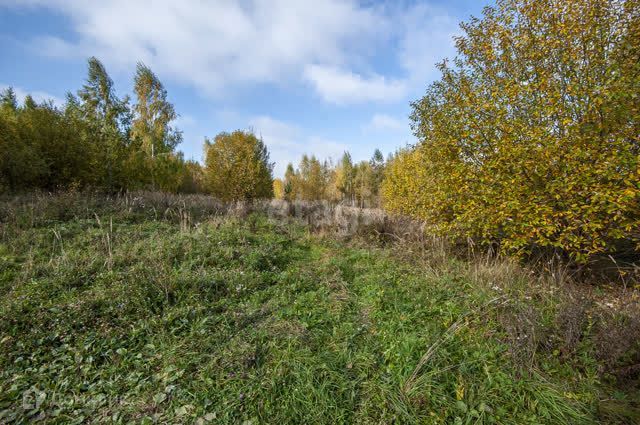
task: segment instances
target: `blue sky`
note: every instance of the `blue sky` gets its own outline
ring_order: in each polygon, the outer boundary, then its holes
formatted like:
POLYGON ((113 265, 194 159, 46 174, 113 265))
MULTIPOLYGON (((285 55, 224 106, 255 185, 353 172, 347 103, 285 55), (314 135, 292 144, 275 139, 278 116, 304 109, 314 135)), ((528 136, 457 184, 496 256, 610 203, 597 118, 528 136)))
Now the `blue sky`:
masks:
POLYGON ((180 117, 175 125, 184 132, 184 141, 180 146, 186 157, 201 160, 203 139, 224 131, 250 128, 262 136, 276 164, 275 175, 281 176, 288 161, 297 162, 304 152, 323 158, 337 158, 348 149, 356 160, 369 158, 376 147, 381 149, 385 155, 414 140, 409 128, 410 101, 420 98, 430 81, 439 76, 434 64, 454 54, 452 37, 459 32, 459 22, 480 14, 485 1, 473 0, 383 1, 315 0, 162 0, 145 2, 133 0, 0 0, 0 87, 13 86, 19 95, 31 93, 37 99, 51 98, 61 103, 67 91, 79 90, 85 77, 87 57, 94 55, 106 65, 120 96, 130 93, 136 62, 142 61, 151 67, 164 83, 180 117))

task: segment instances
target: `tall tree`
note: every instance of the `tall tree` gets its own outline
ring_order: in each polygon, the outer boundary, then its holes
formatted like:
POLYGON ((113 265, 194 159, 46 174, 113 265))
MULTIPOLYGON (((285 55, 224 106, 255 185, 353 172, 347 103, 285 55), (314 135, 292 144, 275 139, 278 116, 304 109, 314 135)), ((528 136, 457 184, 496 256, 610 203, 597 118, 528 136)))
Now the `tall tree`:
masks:
POLYGON ((139 65, 135 79, 137 99, 135 129, 131 128, 133 118, 127 97, 121 100, 116 96, 113 83, 104 66, 97 58, 88 59, 87 79, 75 96, 69 93, 64 106, 55 105, 52 101, 37 102, 28 94, 21 106, 13 89, 4 90, 0 95, 0 191, 12 191, 36 188, 52 190, 92 186, 110 190, 131 189, 149 186, 165 191, 202 191, 203 174, 200 165, 191 161, 185 161, 181 153, 173 151, 181 138, 181 133, 169 125, 176 115, 172 105, 168 102, 166 92, 156 76, 145 65, 139 65))
POLYGON ((299 168, 296 174, 296 179, 295 181, 297 198, 305 200, 317 200, 326 199, 328 179, 328 164, 320 162, 314 155, 310 157, 305 154, 300 161, 299 168))
POLYGON ((371 199, 371 206, 380 206, 380 190, 384 176, 385 165, 383 153, 378 149, 376 149, 369 163, 371 168, 371 192, 372 190, 371 199))
POLYGON ((123 174, 122 163, 126 154, 128 125, 130 120, 130 111, 127 98, 122 100, 117 97, 114 90, 113 83, 104 66, 97 58, 91 57, 88 61, 88 74, 84 85, 78 92, 80 103, 79 107, 84 116, 86 133, 82 136, 91 143, 92 150, 85 153, 87 162, 91 161, 95 179, 94 183, 112 189, 126 186, 125 178, 123 174))
POLYGON ((37 184, 39 177, 44 171, 44 162, 38 154, 38 147, 31 138, 22 138, 25 129, 20 124, 21 111, 19 107, 15 93, 12 88, 7 88, 0 95, 0 191, 13 191, 37 184))
POLYGON ((353 204, 354 198, 354 168, 351 156, 349 152, 344 152, 336 171, 335 183, 338 190, 342 195, 343 200, 353 204))
POLYGON ((167 157, 171 163, 170 158, 175 148, 182 140, 182 133, 170 125, 176 119, 177 115, 173 106, 167 99, 167 92, 158 78, 151 69, 142 63, 138 63, 134 83, 134 91, 136 98, 131 134, 132 138, 145 155, 143 164, 138 162, 138 168, 148 169, 152 187, 156 187, 157 180, 170 180, 177 176, 162 174, 167 172, 172 173, 172 168, 167 166, 167 157))
POLYGON ((273 180, 273 195, 275 199, 285 199, 285 195, 284 184, 283 180, 279 178, 277 178, 273 180))
POLYGON ((0 107, 3 111, 12 112, 16 112, 18 108, 18 103, 16 95, 14 89, 11 87, 4 89, 0 94, 0 107))
POLYGON ((292 163, 288 163, 285 173, 284 184, 284 191, 285 199, 291 201, 296 200, 298 196, 297 184, 298 177, 292 163))
POLYGON ((362 161, 354 167, 354 194, 358 206, 362 208, 375 206, 376 202, 376 196, 375 177, 373 168, 370 162, 366 161, 362 161))

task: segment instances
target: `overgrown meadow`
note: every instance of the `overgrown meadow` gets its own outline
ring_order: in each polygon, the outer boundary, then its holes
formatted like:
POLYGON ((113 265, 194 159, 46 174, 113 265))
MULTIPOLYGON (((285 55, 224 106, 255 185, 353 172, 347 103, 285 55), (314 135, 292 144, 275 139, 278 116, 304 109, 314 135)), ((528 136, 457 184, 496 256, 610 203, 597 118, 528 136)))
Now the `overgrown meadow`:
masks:
POLYGON ((630 294, 572 289, 557 276, 535 276, 508 260, 455 256, 442 240, 414 240, 390 227, 363 226, 347 234, 330 225, 320 229, 310 216, 275 217, 268 209, 223 206, 205 197, 169 197, 151 194, 113 198, 91 195, 65 194, 4 198, 0 212, 0 423, 301 423, 552 424, 631 423, 638 421, 638 338, 640 327, 630 294))

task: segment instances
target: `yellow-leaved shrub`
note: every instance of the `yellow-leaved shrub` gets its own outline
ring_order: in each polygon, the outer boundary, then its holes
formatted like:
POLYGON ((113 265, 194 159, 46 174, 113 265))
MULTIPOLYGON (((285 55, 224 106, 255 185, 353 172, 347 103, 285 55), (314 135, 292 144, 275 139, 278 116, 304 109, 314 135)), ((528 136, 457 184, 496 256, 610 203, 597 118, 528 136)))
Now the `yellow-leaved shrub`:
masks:
POLYGON ((430 86, 423 98, 413 103, 412 125, 419 142, 414 148, 400 153, 388 167, 383 190, 385 208, 424 219, 436 232, 455 237, 471 237, 486 243, 498 242, 509 252, 523 252, 535 247, 547 247, 560 250, 579 262, 587 262, 593 255, 637 248, 640 240, 640 50, 640 2, 636 0, 498 0, 495 6, 485 9, 482 17, 461 25, 465 34, 455 40, 458 54, 454 61, 441 63, 442 78, 430 86))
POLYGON ((237 130, 230 133, 224 132, 218 134, 213 140, 205 139, 205 156, 204 179, 206 189, 214 196, 224 201, 241 201, 262 198, 271 198, 273 194, 273 163, 270 162, 268 150, 262 139, 257 137, 253 132, 237 130))

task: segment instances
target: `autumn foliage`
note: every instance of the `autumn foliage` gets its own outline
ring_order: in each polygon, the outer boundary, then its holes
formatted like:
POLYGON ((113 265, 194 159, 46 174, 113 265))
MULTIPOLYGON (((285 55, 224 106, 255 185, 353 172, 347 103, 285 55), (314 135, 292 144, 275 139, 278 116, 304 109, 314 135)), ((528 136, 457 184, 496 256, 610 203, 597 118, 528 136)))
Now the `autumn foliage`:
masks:
POLYGON ((345 152, 339 162, 335 164, 330 160, 320 161, 314 156, 303 155, 297 168, 294 168, 293 164, 288 164, 283 181, 277 183, 282 185, 282 198, 292 201, 297 200, 314 201, 321 200, 364 208, 380 207, 380 188, 384 172, 385 162, 381 151, 376 149, 372 157, 369 161, 364 160, 354 163, 349 152, 345 152))
POLYGON ((412 127, 419 141, 415 147, 399 153, 388 167, 383 190, 386 209, 424 219, 434 232, 489 243, 498 243, 509 252, 527 252, 534 248, 554 249, 584 263, 593 256, 637 249, 640 238, 640 170, 637 165, 640 149, 640 4, 637 0, 499 0, 495 7, 486 8, 482 18, 462 24, 463 34, 456 42, 458 54, 455 60, 440 64, 441 79, 430 85, 424 97, 412 104, 412 127))
POLYGON ((205 140, 205 183, 207 191, 220 199, 226 201, 244 200, 258 198, 271 198, 273 194, 273 179, 272 175, 273 165, 269 160, 269 156, 266 146, 261 139, 251 132, 238 130, 231 133, 221 133, 216 136, 213 141, 205 140))

